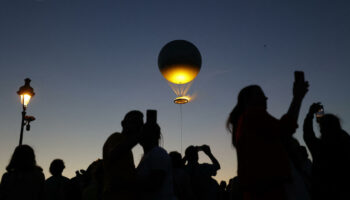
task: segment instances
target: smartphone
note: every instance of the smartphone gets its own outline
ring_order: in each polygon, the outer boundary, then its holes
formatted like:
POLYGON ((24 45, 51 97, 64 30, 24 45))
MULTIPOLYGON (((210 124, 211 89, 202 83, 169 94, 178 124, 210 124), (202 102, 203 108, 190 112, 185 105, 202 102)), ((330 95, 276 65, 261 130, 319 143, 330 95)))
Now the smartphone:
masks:
POLYGON ((305 82, 304 72, 302 71, 296 71, 294 72, 295 82, 301 83, 305 82))
POLYGON ((315 113, 316 117, 316 121, 319 122, 320 121, 320 117, 321 119, 324 115, 324 110, 323 105, 320 105, 320 106, 319 110, 315 113))
POLYGON ((157 110, 147 110, 146 113, 146 123, 157 123, 157 110))

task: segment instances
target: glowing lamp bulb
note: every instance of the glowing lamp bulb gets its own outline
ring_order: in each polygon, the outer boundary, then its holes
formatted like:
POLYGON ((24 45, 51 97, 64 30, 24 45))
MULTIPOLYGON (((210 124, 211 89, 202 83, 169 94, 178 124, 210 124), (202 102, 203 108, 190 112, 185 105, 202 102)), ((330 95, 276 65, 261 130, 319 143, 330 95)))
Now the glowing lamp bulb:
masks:
POLYGON ((21 99, 21 104, 25 107, 27 107, 30 101, 31 97, 31 96, 27 94, 22 94, 24 95, 20 95, 21 99))
POLYGON ((32 81, 28 78, 26 78, 25 81, 25 85, 20 87, 17 93, 20 97, 21 99, 21 103, 25 109, 27 107, 32 97, 35 95, 34 90, 30 85, 30 81, 32 81))

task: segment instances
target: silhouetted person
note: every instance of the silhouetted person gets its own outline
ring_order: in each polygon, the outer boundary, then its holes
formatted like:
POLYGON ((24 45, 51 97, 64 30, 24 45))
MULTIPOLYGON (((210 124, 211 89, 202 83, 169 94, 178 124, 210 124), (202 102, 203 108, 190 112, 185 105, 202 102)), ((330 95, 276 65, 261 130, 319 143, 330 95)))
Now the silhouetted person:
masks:
POLYGON ((187 160, 187 164, 185 168, 191 179, 191 183, 193 191, 198 199, 202 200, 203 199, 214 200, 218 198, 218 192, 219 186, 217 182, 211 176, 216 176, 217 172, 220 168, 220 164, 211 152, 209 145, 203 145, 201 146, 189 146, 185 151, 185 160, 187 160), (203 151, 209 158, 213 164, 203 163, 198 163, 198 151, 203 151))
POLYGON ((7 171, 2 177, 0 188, 0 200, 19 200, 23 199, 28 200, 35 200, 42 199, 42 195, 45 178, 42 172, 42 168, 36 165, 34 150, 28 145, 21 145, 16 147, 9 164, 6 169, 7 171))
POLYGON ((86 187, 83 189, 82 196, 82 200, 98 200, 102 199, 103 191, 104 172, 103 171, 103 162, 100 158, 91 164, 86 171, 86 175, 88 176, 87 181, 86 187))
POLYGON ((142 129, 142 137, 140 143, 144 151, 144 155, 141 160, 137 168, 137 172, 139 180, 139 193, 140 197, 137 199, 154 200, 175 200, 176 198, 173 191, 173 178, 171 162, 170 158, 168 154, 164 149, 159 146, 159 141, 161 137, 161 133, 160 128, 157 123, 146 123, 142 129))
POLYGON ((339 119, 334 115, 330 114, 326 114, 318 120, 320 129, 321 137, 317 138, 313 130, 313 121, 314 115, 320 108, 320 104, 316 103, 311 105, 304 122, 304 139, 310 151, 313 158, 312 177, 312 191, 313 199, 321 200, 325 199, 340 200, 350 199, 350 137, 341 127, 339 119))
POLYGON ((56 159, 51 162, 49 170, 52 175, 52 176, 45 181, 44 190, 44 199, 47 200, 68 200, 70 196, 69 192, 71 188, 70 185, 70 180, 62 175, 62 173, 65 167, 63 160, 59 159, 56 159))
POLYGON ((285 145, 285 139, 290 137, 295 131, 297 127, 297 121, 302 101, 308 89, 308 83, 304 81, 294 83, 293 92, 293 99, 287 113, 279 120, 270 115, 267 111, 267 98, 261 88, 256 85, 247 86, 240 91, 236 105, 230 114, 226 125, 232 134, 232 143, 236 148, 238 163, 238 174, 242 188, 244 189, 244 200, 263 200, 267 199, 272 200, 280 200, 287 199, 287 194, 285 188, 287 183, 291 181, 291 171, 290 162, 285 145))
POLYGON ((306 200, 310 200, 311 198, 310 191, 311 193, 311 168, 312 162, 308 159, 308 155, 305 147, 301 146, 297 140, 293 137, 288 137, 286 141, 287 150, 290 162, 291 174, 292 181, 287 184, 286 191, 288 195, 289 199, 306 200))
POLYGON ((85 187, 85 183, 84 178, 86 171, 84 170, 78 170, 75 172, 76 176, 70 179, 71 190, 70 191, 70 199, 74 200, 78 200, 82 199, 82 193, 85 187))
POLYGON ((219 195, 218 200, 228 200, 229 198, 229 194, 227 190, 226 191, 227 187, 227 183, 225 181, 221 181, 219 185, 219 195))
POLYGON ((195 198, 191 185, 190 177, 183 167, 185 167, 185 163, 180 153, 175 151, 169 153, 169 155, 171 159, 173 176, 174 192, 178 200, 194 200, 195 198))
MULTIPOLYGON (((310 159, 309 160, 309 156, 305 146, 299 146, 298 153, 299 151, 298 155, 297 160, 298 158, 298 163, 299 163, 297 167, 308 182, 312 180, 309 179, 311 179, 312 163, 310 159)), ((310 185, 312 183, 307 183, 307 185, 310 185)))
POLYGON ((140 130, 143 125, 143 114, 139 111, 129 111, 125 116, 121 124, 123 129, 121 133, 115 132, 108 138, 103 147, 104 183, 104 199, 119 199, 123 200, 134 199, 134 188, 136 172, 132 151, 131 152, 132 148, 136 145, 139 140, 140 130))
POLYGON ((228 183, 227 189, 229 193, 229 199, 232 200, 243 200, 243 190, 240 183, 239 178, 238 176, 235 177, 229 180, 229 185, 228 183))

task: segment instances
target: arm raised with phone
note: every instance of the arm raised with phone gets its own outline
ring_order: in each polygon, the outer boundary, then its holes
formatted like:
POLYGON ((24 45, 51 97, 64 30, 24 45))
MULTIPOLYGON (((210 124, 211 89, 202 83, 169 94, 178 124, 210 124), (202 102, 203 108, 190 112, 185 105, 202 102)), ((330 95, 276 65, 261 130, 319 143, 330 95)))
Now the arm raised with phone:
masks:
POLYGON ((309 111, 305 118, 303 128, 303 138, 310 151, 312 155, 314 155, 318 153, 320 149, 320 140, 317 138, 313 129, 313 122, 314 116, 323 106, 319 103, 314 103, 310 106, 309 111))
MULTIPOLYGON (((218 169, 219 170, 221 168, 219 163, 218 161, 213 155, 209 146, 207 145, 204 145, 200 146, 199 150, 201 150, 208 156, 211 161, 213 165, 217 172, 218 169)), ((216 176, 216 171, 215 173, 216 176)))
POLYGON ((291 117, 297 122, 301 106, 303 99, 308 91, 309 85, 310 84, 306 81, 305 80, 304 76, 304 72, 300 71, 295 71, 294 76, 295 74, 295 80, 293 86, 293 98, 289 108, 287 114, 291 117))

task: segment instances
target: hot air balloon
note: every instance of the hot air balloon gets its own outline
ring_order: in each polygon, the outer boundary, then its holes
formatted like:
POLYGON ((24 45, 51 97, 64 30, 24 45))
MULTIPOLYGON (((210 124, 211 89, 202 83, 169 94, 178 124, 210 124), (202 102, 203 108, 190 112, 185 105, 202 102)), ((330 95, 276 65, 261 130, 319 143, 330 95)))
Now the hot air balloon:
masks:
POLYGON ((196 77, 200 70, 202 61, 201 60, 201 55, 199 51, 196 46, 189 42, 184 40, 175 40, 166 44, 161 50, 158 57, 158 63, 159 69, 162 74, 167 81, 169 81, 170 85, 177 96, 174 100, 174 103, 179 104, 183 104, 188 103, 190 99, 186 95, 187 92, 192 82, 196 77))

